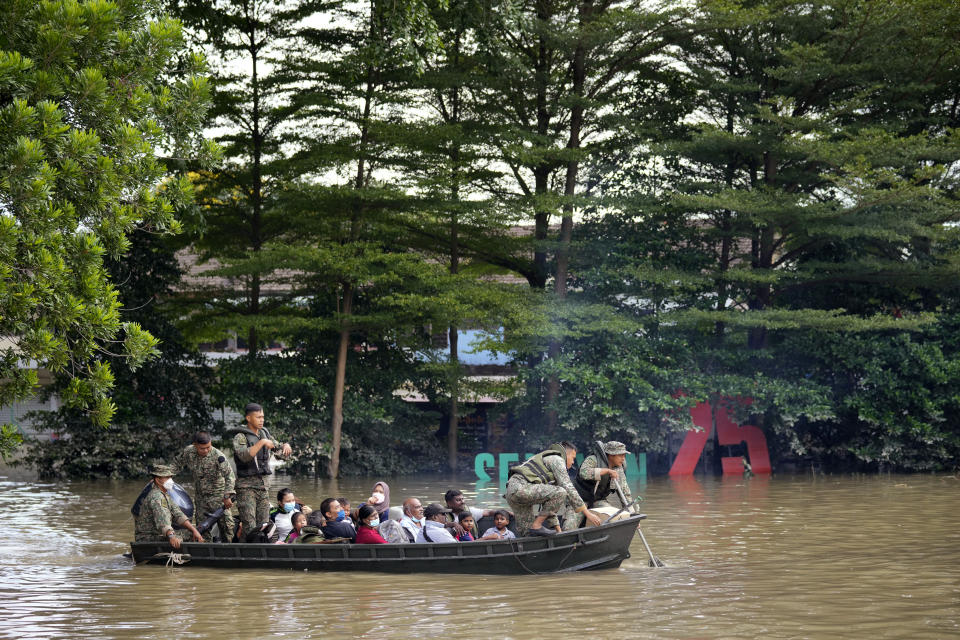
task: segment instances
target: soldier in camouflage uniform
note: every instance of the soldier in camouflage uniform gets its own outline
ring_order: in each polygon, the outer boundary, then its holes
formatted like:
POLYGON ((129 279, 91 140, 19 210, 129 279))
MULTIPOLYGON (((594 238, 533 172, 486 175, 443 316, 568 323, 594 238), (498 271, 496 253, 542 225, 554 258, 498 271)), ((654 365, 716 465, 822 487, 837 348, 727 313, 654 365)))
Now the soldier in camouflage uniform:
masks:
POLYGON ((625 506, 620 500, 614 487, 614 482, 619 485, 626 499, 628 504, 633 500, 626 479, 626 473, 624 465, 627 451, 626 447, 622 442, 611 441, 603 444, 603 450, 607 457, 608 467, 603 467, 598 455, 594 454, 585 458, 581 464, 574 483, 581 497, 591 509, 595 507, 607 507, 611 506, 618 509, 625 506))
MULTIPOLYGON (((194 434, 193 443, 184 448, 174 461, 173 466, 175 474, 187 469, 191 473, 195 495, 195 520, 198 525, 211 513, 224 506, 224 514, 218 521, 220 539, 225 542, 231 542, 234 533, 235 523, 230 510, 233 505, 235 478, 234 472, 222 452, 213 447, 209 433, 201 431, 194 434)), ((212 529, 203 533, 204 541, 213 542, 212 529)))
POLYGON ((139 513, 135 518, 135 542, 150 541, 168 541, 175 549, 179 549, 183 540, 203 541, 202 536, 167 493, 167 488, 172 486, 173 467, 169 465, 158 464, 149 469, 153 477, 154 486, 141 503, 139 513), (173 528, 174 523, 187 529, 178 531, 173 528))
POLYGON ((547 536, 555 534, 550 528, 560 531, 557 515, 563 515, 565 530, 577 528, 580 523, 576 513, 581 511, 595 526, 600 523, 599 517, 589 511, 569 478, 568 471, 576 455, 576 448, 570 443, 564 442, 555 444, 521 464, 512 468, 508 479, 505 497, 515 515, 515 522, 518 535, 532 535, 547 536), (534 513, 534 506, 539 506, 539 513, 534 513))
POLYGON ((269 520, 269 477, 272 473, 269 464, 270 455, 282 459, 288 458, 292 451, 288 443, 280 444, 270 436, 269 432, 264 426, 264 415, 261 405, 254 403, 245 406, 245 416, 246 426, 234 430, 233 449, 237 472, 236 488, 238 509, 244 537, 269 520))

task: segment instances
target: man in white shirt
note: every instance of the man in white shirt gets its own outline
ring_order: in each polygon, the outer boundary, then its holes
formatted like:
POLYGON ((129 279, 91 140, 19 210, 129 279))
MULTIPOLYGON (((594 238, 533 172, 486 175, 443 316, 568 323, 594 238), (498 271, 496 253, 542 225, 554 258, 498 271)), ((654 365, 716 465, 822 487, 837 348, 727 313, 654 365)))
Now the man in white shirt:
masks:
POLYGON ((419 532, 416 541, 418 543, 428 543, 457 542, 456 538, 448 531, 445 525, 445 515, 451 511, 437 503, 431 503, 424 510, 424 516, 426 520, 423 527, 419 532))
POLYGON ((424 525, 425 520, 423 507, 420 500, 416 498, 407 498, 403 503, 403 515, 399 523, 410 542, 415 542, 424 525))

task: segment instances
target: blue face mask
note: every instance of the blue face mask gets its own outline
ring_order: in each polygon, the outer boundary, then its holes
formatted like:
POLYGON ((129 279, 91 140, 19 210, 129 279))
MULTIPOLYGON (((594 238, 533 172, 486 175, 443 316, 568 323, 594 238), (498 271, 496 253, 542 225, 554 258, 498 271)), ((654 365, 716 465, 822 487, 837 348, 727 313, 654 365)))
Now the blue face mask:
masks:
POLYGON ((283 503, 283 508, 284 512, 289 513, 293 512, 296 508, 296 503, 294 502, 290 502, 292 503, 283 503))
POLYGON ((368 526, 375 528, 380 524, 380 522, 378 518, 374 518, 374 519, 368 522, 368 526))
POLYGON ((337 514, 336 521, 339 522, 344 520, 345 516, 346 515, 344 510, 340 509, 337 514))

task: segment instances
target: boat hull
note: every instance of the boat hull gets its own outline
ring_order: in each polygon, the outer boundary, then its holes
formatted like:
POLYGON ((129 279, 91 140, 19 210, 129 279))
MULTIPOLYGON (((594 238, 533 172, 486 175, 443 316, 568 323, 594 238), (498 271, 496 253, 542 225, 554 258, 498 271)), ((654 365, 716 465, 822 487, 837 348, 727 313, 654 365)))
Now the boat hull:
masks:
POLYGON ((133 558, 137 563, 167 564, 181 562, 186 566, 287 569, 323 571, 368 571, 392 573, 475 574, 503 575, 556 573, 614 568, 630 556, 629 547, 640 518, 633 517, 597 527, 573 530, 548 537, 526 537, 514 540, 429 544, 259 544, 183 543, 178 552, 163 542, 131 542, 133 558))

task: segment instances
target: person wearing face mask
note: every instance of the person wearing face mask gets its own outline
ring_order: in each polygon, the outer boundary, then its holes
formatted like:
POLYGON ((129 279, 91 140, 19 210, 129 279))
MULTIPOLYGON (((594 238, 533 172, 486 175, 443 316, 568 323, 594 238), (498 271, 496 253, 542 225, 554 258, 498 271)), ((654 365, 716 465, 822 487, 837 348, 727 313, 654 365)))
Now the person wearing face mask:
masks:
POLYGON ((403 503, 403 516, 400 521, 401 526, 405 535, 411 543, 415 542, 425 523, 424 510, 421 501, 416 498, 408 498, 403 503))
POLYGON ((336 498, 327 498, 321 503, 320 510, 324 515, 326 522, 321 530, 325 538, 348 538, 352 543, 356 538, 357 533, 353 525, 344 521, 346 514, 339 503, 336 498))
MULTIPOLYGON (((185 447, 173 461, 174 476, 185 470, 191 473, 195 495, 195 505, 194 516, 197 524, 201 523, 208 515, 223 507, 223 514, 217 522, 219 529, 219 538, 223 541, 231 541, 235 527, 234 518, 230 511, 235 497, 235 474, 222 452, 213 446, 210 434, 204 431, 199 431, 194 435, 192 444, 185 447)), ((203 534, 205 542, 213 542, 212 527, 203 534)))
POLYGON ((355 541, 358 544, 384 544, 388 541, 382 537, 377 529, 380 523, 379 516, 374 507, 368 504, 363 504, 358 510, 358 526, 355 541))
POLYGON ((295 513, 302 513, 308 516, 312 510, 298 501, 290 488, 282 488, 277 495, 278 506, 270 510, 270 520, 277 526, 278 540, 284 540, 292 527, 291 522, 292 518, 295 513))
POLYGON ((149 469, 154 485, 141 503, 139 513, 135 518, 135 542, 147 542, 168 541, 174 549, 180 550, 182 541, 189 536, 193 541, 203 542, 202 536, 167 493, 173 485, 173 467, 165 464, 156 464, 149 469), (175 531, 173 524, 186 528, 186 530, 175 531))
POLYGON ((390 504, 389 495, 390 491, 387 483, 380 481, 374 485, 370 498, 366 499, 366 503, 374 507, 381 521, 385 521, 389 519, 388 513, 390 504))

